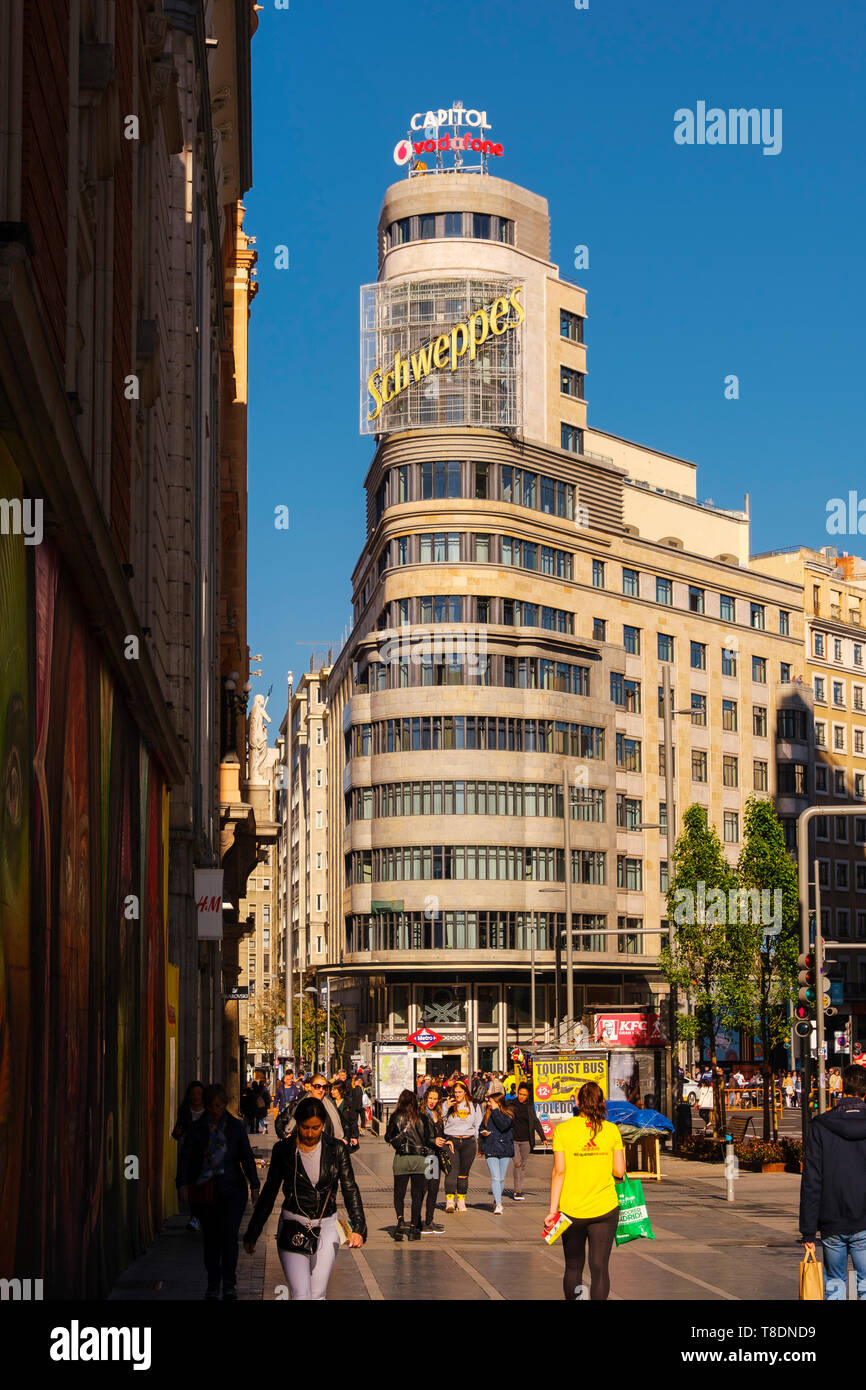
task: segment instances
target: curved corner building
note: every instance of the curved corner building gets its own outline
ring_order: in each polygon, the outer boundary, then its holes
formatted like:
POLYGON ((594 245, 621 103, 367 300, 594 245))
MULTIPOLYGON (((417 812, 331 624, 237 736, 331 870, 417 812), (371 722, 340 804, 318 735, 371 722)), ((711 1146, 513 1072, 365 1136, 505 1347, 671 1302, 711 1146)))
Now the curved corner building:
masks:
MULTIPOLYGON (((576 1017, 660 1009, 664 988, 654 967, 661 944, 667 850, 658 697, 662 661, 673 664, 676 708, 694 711, 677 725, 675 763, 678 807, 702 799, 735 857, 744 798, 754 787, 775 791, 774 709, 778 684, 799 660, 802 605, 795 586, 748 571, 748 515, 697 503, 695 465, 587 428, 585 294, 550 262, 547 201, 486 172, 441 171, 396 182, 385 194, 378 229, 378 280, 361 291, 361 428, 377 445, 366 480, 368 537, 353 575, 354 627, 328 679, 330 977, 335 996, 348 1005, 350 1042, 401 1041, 423 1024, 443 1036, 429 1054, 428 1069, 507 1068, 509 1050, 532 1040, 531 970, 535 954, 535 1038, 552 1041, 565 1008, 565 922, 572 912, 576 1017), (555 992, 559 951, 563 962, 559 1003, 555 992)), ((648 1055, 641 1089, 662 1091, 661 1065, 648 1055)))

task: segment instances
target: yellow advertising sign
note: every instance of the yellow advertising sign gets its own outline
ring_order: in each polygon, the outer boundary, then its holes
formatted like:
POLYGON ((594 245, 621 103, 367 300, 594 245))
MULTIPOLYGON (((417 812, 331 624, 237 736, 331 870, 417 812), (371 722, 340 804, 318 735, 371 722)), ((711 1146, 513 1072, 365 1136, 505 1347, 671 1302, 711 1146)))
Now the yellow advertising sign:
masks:
POLYGON ((607 1097, 607 1059, 600 1056, 586 1056, 560 1055, 559 1057, 533 1058, 533 1086, 536 1111, 545 1134, 550 1137, 556 1124, 573 1117, 573 1106, 576 1091, 583 1083, 591 1080, 596 1082, 607 1097))
POLYGON ((368 414, 368 420, 376 420, 384 405, 435 370, 456 370, 460 359, 468 355, 470 361, 474 360, 481 345, 490 337, 498 337, 521 324, 525 317, 525 310, 518 297, 525 287, 517 286, 508 297, 502 296, 471 314, 468 319, 435 338, 404 359, 399 352, 395 353, 393 366, 376 368, 367 379, 367 388, 375 406, 368 414))

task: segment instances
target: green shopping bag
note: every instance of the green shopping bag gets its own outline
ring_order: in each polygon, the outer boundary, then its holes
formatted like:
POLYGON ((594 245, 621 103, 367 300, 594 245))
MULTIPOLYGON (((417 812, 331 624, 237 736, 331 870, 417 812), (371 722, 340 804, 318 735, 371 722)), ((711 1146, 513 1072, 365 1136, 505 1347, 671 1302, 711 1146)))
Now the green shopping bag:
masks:
POLYGON ((627 1177, 615 1183, 619 1206, 619 1215, 615 1238, 616 1247, 642 1237, 655 1239, 650 1222, 641 1181, 627 1177))

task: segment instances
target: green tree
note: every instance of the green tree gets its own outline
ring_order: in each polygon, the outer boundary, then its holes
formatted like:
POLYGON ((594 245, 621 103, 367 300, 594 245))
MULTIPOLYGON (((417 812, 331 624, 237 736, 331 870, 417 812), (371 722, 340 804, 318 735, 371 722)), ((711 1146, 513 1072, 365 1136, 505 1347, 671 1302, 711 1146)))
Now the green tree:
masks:
POLYGON ((705 807, 692 804, 683 815, 683 825, 670 859, 667 910, 671 929, 668 945, 663 948, 658 961, 665 981, 686 992, 695 1012, 677 1015, 677 1038, 697 1040, 701 1050, 704 1037, 708 1040, 713 1077, 713 1125, 718 1138, 725 1124, 722 1080, 715 1049, 718 1029, 731 1021, 723 982, 732 962, 727 923, 727 903, 721 906, 718 899, 736 885, 734 871, 725 857, 717 831, 708 823, 705 807))
POLYGON ((247 1012, 247 1042, 249 1051, 273 1055, 275 1044, 275 1029, 285 1023, 285 997, 278 987, 262 991, 249 1001, 247 1012))
POLYGON ((742 846, 737 868, 738 886, 738 911, 729 928, 732 951, 732 969, 726 980, 726 995, 734 1023, 744 1032, 751 1035, 757 1029, 762 1049, 761 1069, 764 1089, 763 1123, 765 1140, 770 1138, 771 1120, 772 1051, 786 1038, 789 1027, 789 1004, 795 1001, 799 944, 798 874, 785 846, 782 827, 771 800, 751 796, 746 803, 742 846))

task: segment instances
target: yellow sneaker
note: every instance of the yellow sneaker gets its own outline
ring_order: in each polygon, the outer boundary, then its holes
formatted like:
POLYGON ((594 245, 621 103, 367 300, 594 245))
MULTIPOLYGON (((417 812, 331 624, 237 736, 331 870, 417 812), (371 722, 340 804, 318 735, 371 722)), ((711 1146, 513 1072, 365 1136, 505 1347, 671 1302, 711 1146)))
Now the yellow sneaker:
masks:
POLYGON ((467 1209, 465 1201, 463 1197, 459 1197, 457 1204, 457 1212, 466 1212, 467 1209))
POLYGON ((455 1210, 455 1200, 453 1196, 448 1196, 446 1200, 446 1213, 453 1213, 455 1210))

